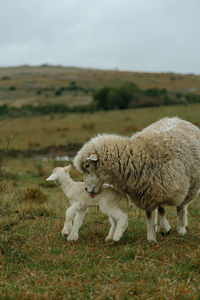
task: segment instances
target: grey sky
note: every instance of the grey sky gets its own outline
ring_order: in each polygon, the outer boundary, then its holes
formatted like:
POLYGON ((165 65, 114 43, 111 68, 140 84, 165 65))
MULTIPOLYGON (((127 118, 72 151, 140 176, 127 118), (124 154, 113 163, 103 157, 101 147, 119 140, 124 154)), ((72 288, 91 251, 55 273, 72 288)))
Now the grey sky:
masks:
POLYGON ((164 72, 171 71, 182 73, 193 73, 200 74, 200 0, 0 0, 0 66, 5 66, 26 64, 35 65, 46 63, 59 65, 111 69, 164 72))

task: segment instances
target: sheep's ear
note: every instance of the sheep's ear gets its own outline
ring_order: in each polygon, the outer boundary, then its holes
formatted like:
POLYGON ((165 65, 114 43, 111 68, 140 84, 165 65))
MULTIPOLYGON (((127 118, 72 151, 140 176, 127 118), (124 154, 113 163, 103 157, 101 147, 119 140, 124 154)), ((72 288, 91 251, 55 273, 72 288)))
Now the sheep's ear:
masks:
POLYGON ((56 174, 52 174, 45 180, 48 181, 55 181, 57 178, 56 174))
POLYGON ((72 167, 71 165, 66 166, 68 167, 64 167, 64 171, 67 173, 71 171, 72 167))
POLYGON ((97 162, 98 160, 98 156, 96 154, 92 154, 91 156, 87 158, 87 160, 97 162))

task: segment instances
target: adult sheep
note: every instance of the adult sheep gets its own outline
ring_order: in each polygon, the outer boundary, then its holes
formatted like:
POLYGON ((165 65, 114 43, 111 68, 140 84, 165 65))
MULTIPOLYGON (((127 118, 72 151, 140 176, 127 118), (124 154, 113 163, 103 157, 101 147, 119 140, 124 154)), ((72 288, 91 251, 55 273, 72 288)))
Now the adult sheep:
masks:
POLYGON ((133 136, 131 138, 114 135, 104 134, 93 138, 83 146, 74 159, 74 164, 78 170, 84 174, 85 187, 88 192, 93 193, 98 193, 103 183, 107 182, 129 195, 132 201, 140 208, 146 211, 147 221, 147 239, 150 241, 156 241, 156 236, 154 228, 152 212, 158 207, 158 224, 157 231, 161 230, 167 232, 170 230, 170 226, 165 217, 164 205, 176 206, 177 210, 177 230, 179 234, 184 234, 187 223, 187 206, 190 201, 196 197, 200 191, 200 129, 188 122, 177 118, 165 118, 154 123, 133 136))

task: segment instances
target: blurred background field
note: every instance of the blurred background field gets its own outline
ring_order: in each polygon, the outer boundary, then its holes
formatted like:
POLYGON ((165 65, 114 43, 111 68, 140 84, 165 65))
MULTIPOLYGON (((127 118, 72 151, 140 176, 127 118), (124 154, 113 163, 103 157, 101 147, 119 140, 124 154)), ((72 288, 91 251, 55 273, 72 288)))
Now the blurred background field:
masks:
MULTIPOLYGON (((80 231, 80 239, 75 243, 70 243, 60 235, 64 221, 67 200, 58 186, 45 180, 55 167, 69 164, 82 144, 98 133, 114 133, 129 136, 155 121, 166 116, 178 116, 200 126, 200 103, 170 105, 128 109, 101 110, 82 113, 69 112, 13 117, 3 114, 0 123, 1 158, 0 179, 1 198, 0 206, 0 299, 199 299, 200 265, 199 261, 200 245, 199 217, 200 205, 200 198, 189 206, 189 225, 187 234, 181 238, 176 232, 176 218, 175 209, 170 208, 166 211, 173 228, 172 233, 167 237, 158 236, 158 244, 148 243, 146 239, 145 213, 135 207, 129 211, 129 226, 122 239, 118 244, 105 244, 104 240, 109 228, 108 219, 94 207, 88 214, 80 231)), ((45 67, 31 68, 26 67, 1 69, 0 92, 0 104, 19 107, 24 104, 39 105, 43 103, 60 101, 68 105, 80 104, 87 105, 92 101, 95 91, 107 84, 115 86, 122 81, 132 80, 142 88, 166 88, 175 93, 185 93, 186 90, 198 85, 199 76, 190 75, 134 73, 128 72, 85 70, 71 68, 68 76, 65 68, 45 67), (62 80, 66 86, 74 86, 71 82, 76 81, 81 90, 63 90, 60 97, 54 93, 63 85, 62 80), (54 90, 43 91, 51 84, 54 90), (38 89, 42 90, 41 94, 37 94, 38 89), (10 89, 13 85, 17 89, 10 89)), ((74 180, 83 180, 81 175, 74 168, 71 175, 74 180)), ((126 203, 121 203, 122 210, 127 211, 126 203)), ((192 93, 198 94, 198 90, 193 89, 192 93)))
POLYGON ((8 103, 13 106, 19 107, 24 104, 39 105, 37 104, 55 103, 55 98, 57 103, 63 103, 72 106, 80 104, 88 104, 92 98, 92 92, 107 86, 115 87, 126 82, 134 82, 140 89, 145 90, 155 87, 159 89, 165 88, 170 92, 185 94, 190 93, 194 93, 200 95, 200 76, 192 74, 160 73, 130 72, 126 71, 126 72, 114 70, 110 71, 106 70, 88 69, 45 65, 35 67, 25 66, 5 68, 1 67, 0 70, 0 88, 1 94, 0 101, 0 105, 8 103))

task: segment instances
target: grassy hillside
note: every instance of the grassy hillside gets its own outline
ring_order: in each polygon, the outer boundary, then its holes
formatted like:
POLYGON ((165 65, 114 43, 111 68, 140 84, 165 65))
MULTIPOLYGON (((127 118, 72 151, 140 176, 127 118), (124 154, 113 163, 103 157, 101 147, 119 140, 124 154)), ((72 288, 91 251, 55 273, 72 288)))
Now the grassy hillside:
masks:
POLYGON ((46 105, 44 104, 60 103, 72 106, 91 103, 92 97, 92 92, 105 86, 117 87, 124 82, 133 82, 139 86, 143 90, 156 87, 161 89, 163 88, 170 92, 183 93, 181 94, 192 93, 200 94, 200 76, 196 76, 192 74, 185 75, 170 73, 153 73, 131 72, 126 72, 114 70, 110 71, 90 69, 86 69, 67 67, 54 67, 50 66, 34 67, 23 66, 23 67, 0 68, 0 105, 5 104, 12 106, 19 107, 26 104, 36 105, 41 104, 46 105), (77 85, 75 89, 71 88, 73 84, 77 85), (65 90, 62 88, 68 88, 65 90))

